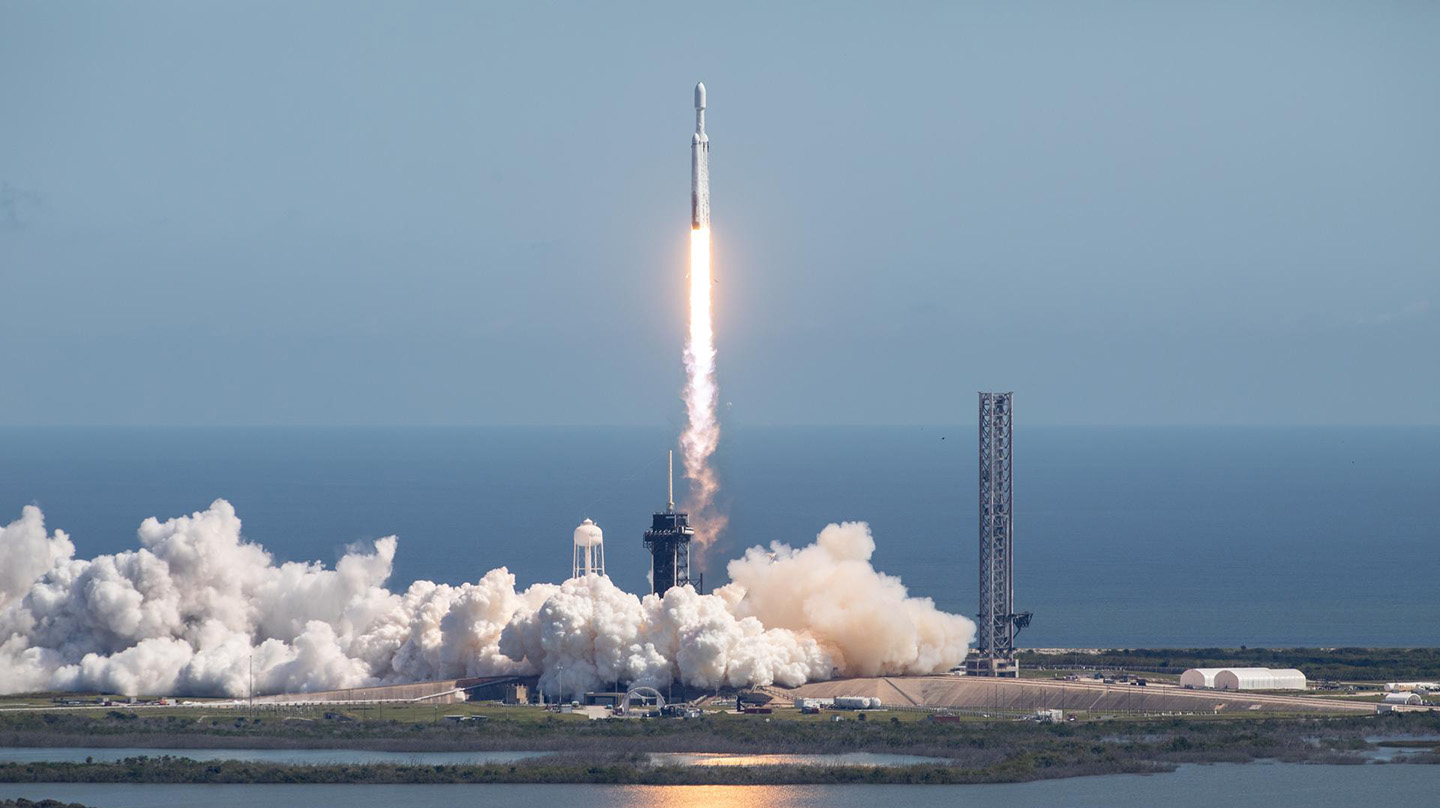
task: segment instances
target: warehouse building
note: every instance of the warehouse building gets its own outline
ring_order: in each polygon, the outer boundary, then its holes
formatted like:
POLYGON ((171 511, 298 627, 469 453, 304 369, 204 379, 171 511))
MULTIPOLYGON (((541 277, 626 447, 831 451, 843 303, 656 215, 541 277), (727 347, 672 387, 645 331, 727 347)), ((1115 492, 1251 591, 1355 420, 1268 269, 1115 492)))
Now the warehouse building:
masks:
POLYGON ((1198 668, 1186 670, 1180 677, 1181 686, 1189 689, 1248 690, 1304 690, 1308 687, 1306 677, 1300 670, 1292 669, 1245 668, 1198 668))

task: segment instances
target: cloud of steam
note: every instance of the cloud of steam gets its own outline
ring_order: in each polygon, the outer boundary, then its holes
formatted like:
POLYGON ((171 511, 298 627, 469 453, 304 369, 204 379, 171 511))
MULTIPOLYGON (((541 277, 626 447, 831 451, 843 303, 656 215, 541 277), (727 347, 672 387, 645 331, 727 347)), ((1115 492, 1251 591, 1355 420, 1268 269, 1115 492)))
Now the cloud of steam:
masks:
POLYGON ((317 563, 276 563, 267 550, 242 538, 240 521, 230 503, 218 499, 207 510, 162 522, 148 518, 139 528, 140 549, 82 560, 62 530, 47 534, 41 510, 31 506, 0 532, 0 694, 42 690, 97 690, 130 694, 247 695, 252 659, 256 693, 332 689, 408 681, 514 673, 540 674, 543 690, 571 695, 616 680, 664 686, 677 681, 704 687, 801 683, 841 674, 896 674, 941 671, 961 662, 975 630, 970 620, 938 611, 928 599, 911 598, 897 579, 875 572, 869 561, 875 545, 864 523, 831 524, 810 547, 753 549, 729 566, 733 583, 704 597, 688 587, 642 598, 619 590, 607 577, 591 576, 516 590, 514 577, 503 566, 459 587, 419 580, 401 594, 385 589, 398 543, 394 536, 352 549, 330 570, 317 563))

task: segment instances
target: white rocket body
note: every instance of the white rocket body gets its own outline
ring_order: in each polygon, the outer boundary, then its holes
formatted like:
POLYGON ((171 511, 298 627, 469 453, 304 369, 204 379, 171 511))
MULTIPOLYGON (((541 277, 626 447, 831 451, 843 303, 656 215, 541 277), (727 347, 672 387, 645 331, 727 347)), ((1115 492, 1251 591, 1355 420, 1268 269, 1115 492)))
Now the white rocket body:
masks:
POLYGON ((694 95, 696 114, 696 129, 692 139, 692 228, 696 230, 709 229, 710 223, 710 211, 708 169, 708 139, 704 127, 705 119, 706 91, 703 83, 698 83, 695 89, 694 95))

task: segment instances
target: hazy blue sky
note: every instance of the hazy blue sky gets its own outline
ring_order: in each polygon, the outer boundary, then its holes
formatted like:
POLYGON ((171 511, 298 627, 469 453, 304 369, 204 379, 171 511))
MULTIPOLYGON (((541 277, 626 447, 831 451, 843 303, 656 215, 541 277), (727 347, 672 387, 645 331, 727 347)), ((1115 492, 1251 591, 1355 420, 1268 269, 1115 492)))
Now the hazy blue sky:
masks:
POLYGON ((1029 423, 1440 423, 1440 3, 657 3, 2 3, 0 33, 0 423, 240 424, 679 423, 692 83, 708 84, 721 382, 734 423, 969 423, 976 389, 1014 389, 1019 417, 1029 423))

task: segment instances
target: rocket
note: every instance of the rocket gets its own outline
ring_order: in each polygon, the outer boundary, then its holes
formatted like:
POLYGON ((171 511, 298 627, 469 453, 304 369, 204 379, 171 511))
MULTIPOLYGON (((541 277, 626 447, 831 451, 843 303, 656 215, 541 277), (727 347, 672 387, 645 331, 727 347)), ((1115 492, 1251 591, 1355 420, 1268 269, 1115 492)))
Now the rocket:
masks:
POLYGON ((703 83, 697 83, 694 92, 694 99, 696 114, 696 126, 692 141, 692 229, 697 230, 708 230, 710 223, 710 210, 708 168, 708 138, 705 132, 706 89, 703 83))

